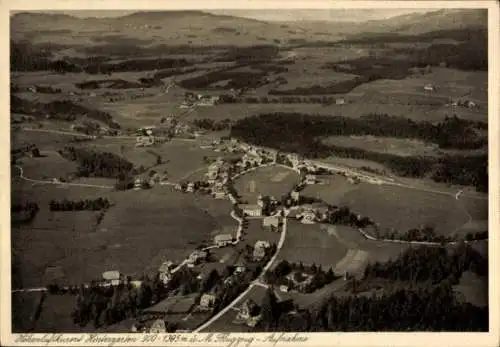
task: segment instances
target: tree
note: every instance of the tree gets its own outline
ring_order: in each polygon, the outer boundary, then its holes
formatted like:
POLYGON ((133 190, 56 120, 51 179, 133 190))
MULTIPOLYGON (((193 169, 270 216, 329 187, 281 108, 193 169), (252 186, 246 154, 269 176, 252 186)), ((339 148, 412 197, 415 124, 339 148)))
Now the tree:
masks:
POLYGON ((266 331, 272 330, 276 327, 278 320, 279 316, 277 299, 273 291, 268 287, 262 301, 261 308, 262 319, 265 323, 265 327, 264 327, 266 331))

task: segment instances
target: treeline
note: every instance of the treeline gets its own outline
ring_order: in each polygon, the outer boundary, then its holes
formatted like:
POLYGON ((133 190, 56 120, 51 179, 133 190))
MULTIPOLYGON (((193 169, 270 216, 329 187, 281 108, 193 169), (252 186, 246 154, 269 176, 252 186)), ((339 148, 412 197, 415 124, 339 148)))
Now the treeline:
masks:
POLYGON ((383 263, 377 262, 367 265, 365 269, 363 281, 369 281, 375 278, 381 278, 393 281, 401 281, 414 283, 429 281, 434 284, 438 284, 445 280, 449 281, 452 286, 458 284, 460 278, 465 271, 471 271, 481 276, 488 277, 488 259, 484 257, 469 245, 462 243, 451 250, 441 247, 410 247, 405 251, 396 259, 383 263))
POLYGON ((283 310, 272 291, 267 291, 262 304, 262 321, 256 326, 255 331, 316 332, 341 331, 488 331, 488 307, 477 307, 469 303, 463 303, 457 300, 452 286, 457 283, 463 271, 472 271, 487 277, 487 260, 469 246, 463 244, 450 252, 444 248, 428 247, 410 248, 394 261, 382 264, 376 263, 367 267, 363 281, 353 281, 356 291, 360 290, 364 281, 368 282, 378 278, 384 278, 394 281, 402 281, 408 285, 404 287, 399 286, 392 290, 385 290, 382 294, 362 295, 332 296, 317 306, 306 309, 283 310))
MULTIPOLYGON (((286 285, 291 290, 297 289, 301 292, 307 293, 311 293, 323 287, 338 278, 330 267, 326 272, 320 265, 313 264, 309 266, 303 264, 302 262, 298 263, 291 263, 285 260, 284 260, 278 263, 274 269, 265 273, 265 277, 266 283, 274 285, 286 285), (303 276, 305 281, 305 275, 312 276, 305 286, 296 285, 292 279, 286 277, 292 273, 295 278, 303 276)), ((296 282, 300 282, 300 278, 299 280, 296 282)))
MULTIPOLYGON (((407 138, 436 143, 440 148, 469 149, 476 149, 484 147, 487 143, 487 138, 477 138, 474 128, 487 129, 487 124, 483 122, 460 119, 455 115, 451 117, 446 116, 444 121, 435 124, 426 121, 416 122, 408 118, 383 114, 370 113, 359 118, 351 118, 339 116, 308 115, 308 114, 275 112, 246 118, 234 124, 236 128, 247 125, 254 126, 265 123, 271 127, 287 124, 290 132, 301 129, 299 133, 304 137, 312 138, 334 136, 367 135, 383 137, 407 138)), ((273 132, 272 128, 267 132, 273 132)))
MULTIPOLYGON (((328 145, 318 140, 319 137, 352 134, 367 134, 403 136, 419 136, 434 139, 444 144, 448 144, 458 137, 461 129, 473 126, 463 120, 459 120, 455 117, 446 120, 436 126, 426 122, 418 123, 406 120, 404 127, 402 119, 395 117, 370 117, 359 120, 353 120, 340 117, 314 116, 295 113, 275 113, 249 117, 239 120, 232 126, 230 136, 255 145, 273 148, 286 152, 296 153, 311 158, 323 158, 333 155, 345 158, 360 159, 373 161, 383 164, 398 176, 419 178, 429 176, 435 181, 460 185, 474 185, 479 191, 487 192, 488 186, 488 154, 470 155, 450 155, 439 157, 427 157, 419 156, 405 157, 384 153, 370 151, 359 148, 328 145), (448 138, 447 143, 437 138, 438 133, 448 138)), ((476 147, 475 143, 470 147, 476 147)))
POLYGON ((196 119, 192 122, 194 126, 204 130, 214 131, 218 131, 227 130, 231 128, 232 121, 228 118, 224 119, 220 121, 216 121, 212 119, 206 118, 202 118, 204 119, 196 119))
POLYGON ((89 199, 73 201, 67 199, 59 200, 61 201, 51 200, 49 203, 49 207, 50 211, 99 211, 108 209, 111 205, 108 199, 99 197, 99 198, 93 200, 89 199))
POLYGON ((225 52, 221 53, 214 61, 220 62, 224 62, 251 63, 268 62, 276 58, 279 52, 279 47, 272 45, 255 45, 242 47, 231 46, 227 48, 225 52))
POLYGON ((87 81, 75 84, 77 88, 82 89, 88 89, 92 90, 101 88, 118 89, 150 88, 158 86, 163 85, 162 81, 151 78, 140 78, 138 82, 134 81, 128 81, 120 79, 96 80, 87 81))
POLYGON ((101 152, 93 149, 81 148, 71 146, 67 146, 58 151, 61 156, 69 160, 78 162, 77 176, 82 177, 95 177, 118 178, 122 175, 127 176, 133 168, 133 164, 121 157, 115 154, 107 152, 101 152))
POLYGON ((264 77, 266 76, 266 72, 234 71, 229 71, 225 68, 220 70, 206 73, 206 74, 186 79, 177 82, 182 88, 195 90, 198 89, 204 89, 209 88, 213 84, 220 81, 228 81, 218 89, 228 89, 257 88, 265 84, 264 77))
POLYGON ((81 117, 85 116, 104 123, 112 129, 119 129, 120 125, 114 121, 112 117, 109 113, 95 109, 91 109, 81 105, 76 104, 68 100, 59 100, 46 103, 42 103, 26 100, 13 95, 11 95, 11 112, 37 116, 48 115, 52 118, 67 121, 73 121, 81 117))
POLYGON ((11 204, 11 219, 12 223, 27 223, 32 221, 36 216, 39 210, 38 204, 34 202, 26 202, 22 204, 11 204))
POLYGON ((308 87, 298 87, 293 89, 283 90, 273 89, 268 92, 269 95, 316 95, 339 94, 343 94, 348 93, 358 86, 368 82, 370 82, 383 77, 374 78, 376 77, 370 77, 360 76, 362 77, 357 77, 350 80, 343 81, 333 84, 326 86, 319 85, 315 85, 308 87))

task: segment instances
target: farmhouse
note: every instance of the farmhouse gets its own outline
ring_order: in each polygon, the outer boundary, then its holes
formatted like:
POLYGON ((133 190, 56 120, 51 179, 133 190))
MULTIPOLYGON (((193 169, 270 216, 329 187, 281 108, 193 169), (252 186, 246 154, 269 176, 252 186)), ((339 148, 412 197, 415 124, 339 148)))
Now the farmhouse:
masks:
POLYGON ((300 219, 301 217, 301 222, 304 224, 314 224, 316 219, 316 216, 313 210, 307 210, 301 213, 302 214, 297 215, 297 218, 300 219))
POLYGON ((260 306, 256 304, 254 300, 250 299, 246 301, 245 301, 239 311, 237 317, 238 320, 247 320, 252 317, 258 316, 260 312, 260 306))
POLYGON ((136 147, 145 147, 154 145, 155 141, 155 137, 153 136, 137 136, 136 139, 136 147))
POLYGON ((226 195, 225 191, 222 189, 214 189, 214 192, 213 190, 212 194, 215 199, 224 199, 226 195))
POLYGON ((188 259, 188 263, 195 264, 196 264, 199 262, 207 259, 208 254, 206 251, 202 250, 196 250, 190 254, 188 259))
POLYGON ((138 190, 142 188, 143 184, 143 179, 139 177, 135 179, 134 184, 134 188, 132 189, 137 190, 138 190))
POLYGON ((187 185, 186 191, 189 192, 194 192, 194 184, 193 182, 189 182, 187 185))
POLYGON ((269 216, 263 218, 263 227, 273 227, 278 228, 280 221, 280 220, 279 216, 269 216))
POLYGON ((257 217, 262 215, 262 206, 261 206, 257 204, 244 204, 240 206, 245 216, 246 215, 254 217, 257 217))
POLYGON ((253 253, 253 258, 258 261, 263 259, 264 258, 266 254, 266 250, 270 247, 270 245, 268 241, 264 241, 260 240, 255 243, 253 253))
POLYGON ((173 265, 174 264, 170 261, 167 261, 162 263, 158 271, 160 280, 165 284, 171 279, 171 269, 173 265))
POLYGON ((216 235, 214 239, 214 243, 219 247, 224 247, 232 243, 233 241, 233 236, 230 234, 218 234, 220 235, 216 235))
POLYGON ((292 191, 290 195, 292 200, 292 201, 297 202, 298 202, 300 197, 300 193, 299 192, 294 190, 295 191, 292 191))
POLYGON ((435 87, 431 84, 428 84, 424 85, 424 90, 427 91, 434 91, 435 89, 435 87))
POLYGON ((165 321, 162 319, 157 319, 152 325, 150 329, 149 328, 149 333, 164 333, 166 332, 166 328, 165 321))
POLYGON ((305 179, 305 183, 311 185, 316 183, 316 176, 312 174, 307 174, 309 175, 306 175, 305 179))
POLYGON ((200 299, 200 307, 205 309, 213 307, 216 298, 215 294, 211 293, 206 293, 202 295, 200 299))
POLYGON ((336 105, 344 105, 346 102, 344 98, 340 98, 335 100, 336 105))
POLYGON ((122 274, 118 271, 107 271, 102 274, 102 278, 103 278, 105 282, 111 284, 112 286, 116 286, 120 284, 123 278, 122 274))

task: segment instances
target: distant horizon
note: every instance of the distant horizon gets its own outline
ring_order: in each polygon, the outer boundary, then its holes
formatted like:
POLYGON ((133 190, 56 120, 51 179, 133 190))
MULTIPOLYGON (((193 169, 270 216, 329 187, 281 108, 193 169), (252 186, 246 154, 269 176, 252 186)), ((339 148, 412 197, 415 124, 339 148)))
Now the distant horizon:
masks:
POLYGON ((28 11, 11 11, 11 15, 18 13, 66 14, 78 18, 115 18, 141 12, 172 11, 200 11, 210 13, 216 15, 226 15, 243 18, 274 22, 287 21, 320 21, 343 22, 361 22, 373 20, 382 20, 402 15, 422 13, 430 12, 440 10, 436 8, 424 9, 420 8, 410 9, 386 9, 381 8, 377 9, 290 9, 286 10, 272 9, 261 10, 251 9, 247 10, 239 9, 226 9, 174 10, 165 10, 161 9, 155 10, 144 9, 130 10, 68 10, 46 11, 38 10, 28 11))

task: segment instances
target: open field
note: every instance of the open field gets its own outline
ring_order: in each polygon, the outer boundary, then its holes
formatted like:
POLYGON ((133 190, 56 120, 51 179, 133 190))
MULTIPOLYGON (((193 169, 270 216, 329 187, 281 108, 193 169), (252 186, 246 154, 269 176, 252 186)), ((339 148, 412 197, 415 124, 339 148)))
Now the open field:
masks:
POLYGON ((401 139, 385 137, 365 136, 340 136, 330 137, 323 141, 325 144, 344 147, 369 148, 371 151, 396 155, 401 156, 423 156, 436 155, 439 150, 437 145, 418 140, 408 139, 401 139))
POLYGON ((329 204, 334 205, 339 205, 342 200, 342 197, 349 192, 356 190, 358 186, 349 182, 344 176, 335 174, 334 175, 326 176, 323 178, 321 178, 325 180, 325 184, 320 184, 308 185, 299 193, 304 196, 319 198, 329 204))
POLYGON ((40 150, 42 155, 44 150, 55 150, 59 149, 64 146, 69 144, 74 137, 71 135, 43 132, 36 132, 19 130, 17 131, 11 132, 11 147, 14 149, 26 146, 32 144, 36 145, 40 150))
POLYGON ((241 197, 250 203, 256 203, 257 196, 259 195, 275 196, 278 200, 283 195, 289 192, 293 186, 298 182, 298 174, 289 169, 278 166, 270 166, 266 167, 260 168, 240 176, 235 182, 235 187, 241 197))
POLYGON ((384 230, 393 229, 397 232, 405 232, 410 229, 428 225, 433 226, 438 234, 451 235, 461 226, 468 221, 468 217, 455 199, 451 196, 413 190, 401 187, 389 186, 380 186, 360 183, 358 188, 344 195, 341 204, 348 207, 355 212, 373 219, 384 230))
POLYGON ((67 177, 73 174, 77 171, 77 166, 76 162, 72 162, 64 158, 56 151, 42 151, 40 153, 43 157, 34 158, 25 157, 21 160, 22 162, 23 173, 25 177, 32 179, 44 180, 56 178, 67 177))
POLYGON ((236 225, 230 216, 226 201, 215 201, 208 197, 195 196, 172 191, 168 188, 161 188, 144 191, 111 192, 88 188, 74 187, 63 189, 51 185, 33 187, 29 185, 15 183, 13 191, 14 201, 32 200, 37 202, 41 209, 31 226, 21 226, 14 228, 12 235, 13 263, 14 267, 13 286, 17 288, 45 285, 44 277, 47 267, 62 267, 62 282, 79 283, 99 277, 104 270, 117 269, 126 274, 139 278, 144 272, 155 271, 164 259, 181 262, 197 245, 211 240, 210 234, 214 229, 229 225, 236 225), (98 196, 107 197, 117 203, 106 214, 97 229, 92 212, 49 212, 47 204, 52 199, 83 199, 98 196))
POLYGON ((347 249, 342 243, 339 243, 336 237, 322 230, 320 226, 316 224, 311 225, 307 225, 291 219, 288 223, 287 234, 283 247, 279 254, 277 264, 282 260, 286 260, 290 262, 297 263, 301 262, 305 265, 311 265, 313 264, 320 265, 325 269, 331 268, 334 269, 336 264, 346 255, 347 249))
POLYGON ((100 139, 93 141, 90 145, 86 145, 85 148, 94 148, 102 152, 109 152, 125 158, 135 166, 133 167, 138 167, 142 166, 146 168, 156 165, 156 156, 151 153, 155 148, 141 147, 135 147, 135 139, 118 139, 106 138, 104 139, 100 139))

